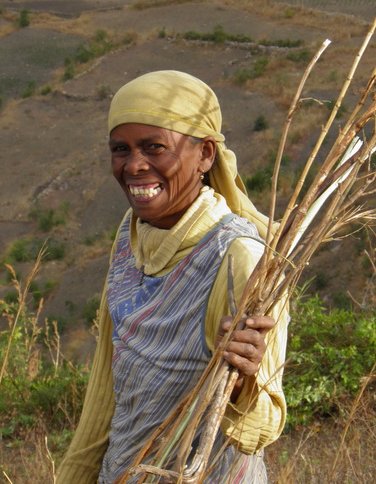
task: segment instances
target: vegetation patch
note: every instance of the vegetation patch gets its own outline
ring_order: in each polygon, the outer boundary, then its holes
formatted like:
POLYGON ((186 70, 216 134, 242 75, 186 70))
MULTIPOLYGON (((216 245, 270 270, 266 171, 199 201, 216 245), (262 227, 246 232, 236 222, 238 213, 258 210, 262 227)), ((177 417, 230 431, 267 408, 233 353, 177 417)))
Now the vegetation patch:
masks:
POLYGON ((244 182, 246 186, 247 190, 252 191, 259 192, 263 191, 271 186, 271 180, 273 172, 272 164, 268 166, 263 168, 258 169, 254 174, 250 176, 245 178, 244 182))
POLYGON ((37 206, 32 209, 30 213, 30 217, 37 222, 38 228, 43 231, 46 232, 50 231, 53 227, 60 225, 65 225, 69 209, 69 203, 63 203, 57 210, 50 208, 44 208, 37 205, 37 206))
POLYGON ((22 98, 26 98, 30 97, 35 93, 36 89, 36 83, 33 79, 32 81, 29 81, 26 88, 22 93, 22 98))
POLYGON ((62 242, 55 239, 51 238, 46 241, 38 238, 23 238, 15 241, 8 251, 8 260, 16 262, 29 262, 35 259, 42 248, 45 244, 46 250, 45 260, 60 260, 64 258, 65 254, 65 244, 62 242))
POLYGON ((269 61, 268 57, 263 56, 263 57, 258 58, 252 66, 248 68, 243 68, 237 69, 234 75, 234 79, 236 83, 241 85, 246 83, 249 80, 255 79, 262 76, 264 74, 269 61))
POLYGON ((160 7, 171 5, 181 4, 186 3, 192 2, 194 0, 138 0, 132 4, 132 8, 136 10, 144 10, 149 8, 160 7))
MULTIPOLYGON (((269 47, 279 47, 292 48, 299 47, 303 44, 303 40, 279 39, 274 40, 270 39, 265 39, 256 41, 249 36, 244 34, 233 34, 225 31, 222 25, 216 25, 211 32, 205 33, 194 31, 195 30, 188 31, 182 34, 182 38, 186 40, 198 40, 217 43, 220 44, 226 42, 249 43, 254 43, 260 46, 269 47)), ((159 32, 159 37, 165 37, 166 35, 165 29, 159 32)))
POLYGON ((336 308, 328 311, 317 296, 297 303, 292 315, 289 338, 289 363, 285 373, 284 382, 285 391, 289 409, 288 416, 288 423, 290 427, 299 424, 306 424, 316 417, 323 417, 338 413, 341 399, 354 396, 360 387, 362 378, 370 372, 374 363, 376 351, 376 313, 358 312, 336 308))
POLYGON ((311 60, 312 56, 312 54, 310 50, 306 49, 298 49, 300 50, 289 52, 286 57, 286 58, 291 61, 298 63, 306 63, 311 60))
POLYGON ((261 115, 257 117, 254 123, 253 130, 254 132, 262 131, 266 130, 268 127, 268 123, 264 115, 261 115))
POLYGON ((22 9, 19 14, 18 21, 18 26, 22 28, 26 27, 30 25, 30 15, 28 10, 24 9, 22 9))
POLYGON ((88 42, 78 46, 72 57, 66 57, 64 62, 65 66, 63 77, 65 81, 74 78, 76 71, 76 65, 85 64, 96 58, 103 56, 120 45, 128 45, 135 42, 137 38, 137 32, 126 32, 122 37, 120 41, 116 41, 111 38, 105 30, 101 29, 95 33, 93 38, 88 42))

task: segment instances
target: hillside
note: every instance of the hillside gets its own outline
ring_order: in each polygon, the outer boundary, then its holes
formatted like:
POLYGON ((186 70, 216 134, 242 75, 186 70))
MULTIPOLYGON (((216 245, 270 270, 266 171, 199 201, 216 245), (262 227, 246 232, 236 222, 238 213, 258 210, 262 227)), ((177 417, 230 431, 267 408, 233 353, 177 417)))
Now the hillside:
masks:
MULTIPOLYGON (((143 0, 3 0, 0 10, 0 168, 0 297, 10 301, 16 297, 3 262, 11 262, 21 276, 27 274, 42 243, 47 239, 48 253, 40 274, 31 289, 34 304, 44 297, 43 316, 58 320, 65 357, 74 361, 89 362, 96 342, 88 331, 95 313, 108 265, 108 257, 116 228, 127 208, 127 202, 111 174, 107 142, 106 117, 112 95, 124 83, 145 72, 160 69, 175 69, 189 72, 207 82, 218 95, 223 111, 223 130, 227 144, 237 155, 240 172, 248 187, 250 197, 262 212, 268 209, 270 167, 274 159, 284 118, 305 66, 323 40, 330 37, 332 44, 316 67, 304 91, 307 102, 301 106, 292 127, 284 160, 279 196, 278 215, 282 211, 296 176, 312 147, 368 29, 369 21, 376 13, 374 0, 349 1, 331 0, 268 1, 224 0, 207 1, 143 0)), ((318 292, 329 306, 348 307, 355 300, 362 301, 372 270, 364 251, 375 247, 374 234, 356 231, 351 238, 335 242, 319 251, 302 280, 310 281, 308 292, 318 292)), ((374 39, 364 57, 329 138, 328 147, 375 66, 376 43, 374 39)), ((274 447, 269 454, 270 465, 283 465, 284 455, 294 455, 300 433, 284 436, 279 447, 274 447)), ((332 441, 324 439, 330 455, 340 431, 334 424, 330 431, 332 441)), ((317 439, 314 444, 319 448, 323 440, 317 439)))
MULTIPOLYGON (((224 132, 228 145, 237 153, 240 171, 246 181, 255 176, 264 179, 274 157, 283 120, 300 76, 313 51, 328 36, 334 43, 318 66, 306 88, 305 96, 323 100, 323 106, 309 104, 302 108, 291 131, 280 192, 280 206, 286 199, 293 179, 315 140, 323 120, 328 113, 327 104, 333 101, 367 29, 363 8, 352 10, 351 15, 333 14, 334 5, 341 9, 341 2, 300 2, 298 7, 277 2, 155 2, 47 1, 23 2, 19 1, 5 2, 0 19, 0 53, 2 60, 0 87, 2 103, 0 129, 2 177, 0 183, 0 250, 4 260, 21 260, 16 264, 18 272, 25 273, 40 241, 50 238, 50 261, 46 262, 36 287, 37 297, 45 296, 44 315, 58 319, 66 338, 81 343, 70 347, 70 356, 83 355, 81 344, 82 324, 93 316, 106 271, 111 238, 128 205, 110 174, 106 127, 106 115, 111 96, 122 84, 140 74, 151 70, 171 68, 190 72, 208 82, 216 92, 223 108, 224 132), (19 27, 21 14, 27 5, 29 26, 19 27), (310 5, 321 7, 328 3, 330 12, 310 9, 310 5), (263 123, 259 129, 255 123, 261 119, 263 123)), ((364 260, 361 255, 367 241, 359 234, 355 239, 333 245, 318 256, 306 277, 316 277, 311 290, 320 290, 329 302, 347 304, 348 290, 359 300, 364 284, 364 260), (341 254, 341 264, 331 264, 337 254, 341 254)), ((344 107, 350 107, 356 92, 371 72, 375 49, 374 42, 365 57, 344 107)), ((264 181, 249 194, 261 210, 267 211, 268 189, 264 181)), ((373 2, 360 2, 368 10, 373 2)), ((337 120, 335 130, 340 129, 341 119, 337 120)))

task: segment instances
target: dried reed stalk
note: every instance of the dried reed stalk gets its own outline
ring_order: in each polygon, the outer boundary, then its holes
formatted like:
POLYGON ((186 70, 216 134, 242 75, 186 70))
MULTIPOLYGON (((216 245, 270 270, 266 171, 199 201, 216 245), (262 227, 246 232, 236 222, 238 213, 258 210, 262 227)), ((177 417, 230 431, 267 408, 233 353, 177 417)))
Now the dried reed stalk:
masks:
MULTIPOLYGON (((352 80, 357 67, 376 27, 375 20, 362 45, 353 63, 335 104, 303 169, 276 233, 272 233, 280 164, 292 117, 299 105, 304 84, 316 62, 330 42, 325 41, 306 70, 290 108, 285 123, 273 175, 269 225, 265 251, 247 283, 233 319, 232 332, 236 328, 244 314, 267 315, 286 294, 291 294, 302 272, 319 246, 324 242, 338 236, 347 224, 356 222, 367 224, 376 219, 376 209, 361 204, 364 198, 375 192, 376 173, 371 170, 369 161, 376 148, 375 120, 376 116, 376 101, 373 95, 376 71, 372 75, 357 103, 321 166, 314 180, 300 201, 299 197, 308 174, 331 127, 352 80), (371 130, 371 135, 365 136, 371 130)), ((161 476, 169 482, 202 482, 206 469, 211 447, 225 406, 231 394, 229 390, 234 383, 236 372, 229 372, 221 356, 231 337, 231 330, 223 339, 195 388, 168 418, 165 424, 154 433, 126 472, 117 482, 124 483, 130 475, 142 473, 139 482, 145 482, 146 474, 161 476), (214 398, 214 406, 210 413, 209 426, 203 431, 204 441, 194 459, 196 466, 193 473, 188 474, 184 470, 193 439, 205 413, 214 398), (157 449, 147 466, 141 462, 152 450, 153 444, 157 444, 157 449), (162 467, 171 465, 168 459, 178 456, 170 472, 162 467), (225 397, 221 400, 219 393, 225 393, 225 397)))
POLYGON ((31 283, 39 271, 40 269, 42 260, 46 252, 46 248, 45 243, 38 254, 36 261, 27 278, 25 284, 24 288, 21 288, 20 284, 17 280, 16 274, 12 266, 7 264, 6 266, 13 278, 12 281, 15 286, 18 293, 18 307, 16 315, 12 323, 12 327, 11 332, 8 339, 8 342, 1 368, 0 373, 0 386, 5 375, 8 363, 10 351, 13 341, 17 325, 19 320, 23 313, 25 309, 27 297, 30 287, 31 283))

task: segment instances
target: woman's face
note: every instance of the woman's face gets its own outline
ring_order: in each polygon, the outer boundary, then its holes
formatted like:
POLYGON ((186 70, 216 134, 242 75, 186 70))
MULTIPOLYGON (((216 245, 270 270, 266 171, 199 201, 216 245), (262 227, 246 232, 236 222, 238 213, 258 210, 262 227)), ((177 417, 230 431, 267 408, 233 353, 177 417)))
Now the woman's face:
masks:
POLYGON ((113 174, 125 193, 136 215, 141 219, 159 228, 168 229, 175 225, 191 204, 197 198, 202 187, 201 174, 209 170, 215 157, 215 142, 213 138, 208 137, 198 143, 188 136, 162 128, 133 123, 119 125, 111 131, 109 144, 110 148, 113 174))

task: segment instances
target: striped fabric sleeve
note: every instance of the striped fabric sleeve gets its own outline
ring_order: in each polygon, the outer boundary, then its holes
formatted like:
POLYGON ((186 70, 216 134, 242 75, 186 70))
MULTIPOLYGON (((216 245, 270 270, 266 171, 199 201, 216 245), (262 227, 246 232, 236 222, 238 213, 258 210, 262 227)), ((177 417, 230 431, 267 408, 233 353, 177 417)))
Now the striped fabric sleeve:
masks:
MULTIPOLYGON (((285 302, 282 301, 276 305, 272 315, 277 322, 274 328, 267 334, 267 348, 259 372, 255 377, 247 378, 244 386, 235 404, 228 405, 222 424, 222 430, 241 451, 248 454, 252 454, 276 440, 282 431, 286 416, 286 405, 282 387, 282 377, 287 339, 287 329, 289 318, 285 302)), ((221 317, 229 314, 227 302, 227 257, 222 262, 209 299, 205 323, 207 344, 212 350, 221 317)), ((257 262, 259 254, 254 241, 244 238, 238 238, 231 244, 228 253, 233 255, 234 261, 234 275, 235 297, 239 301, 246 282, 257 262)))

